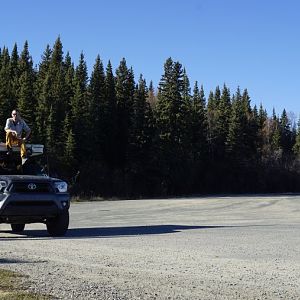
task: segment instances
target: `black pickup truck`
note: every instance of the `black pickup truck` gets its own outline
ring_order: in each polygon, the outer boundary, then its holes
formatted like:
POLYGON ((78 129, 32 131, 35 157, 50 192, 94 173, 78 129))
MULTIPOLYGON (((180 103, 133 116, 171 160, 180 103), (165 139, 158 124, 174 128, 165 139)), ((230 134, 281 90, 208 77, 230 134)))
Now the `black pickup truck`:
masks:
POLYGON ((34 223, 45 223, 50 236, 63 236, 67 232, 69 224, 69 215, 70 199, 67 183, 59 179, 50 177, 45 174, 36 162, 36 157, 43 155, 43 145, 27 145, 29 157, 23 166, 18 160, 20 155, 18 147, 14 147, 12 155, 5 152, 6 148, 4 144, 0 143, 0 223, 4 223, 11 224, 12 231, 16 233, 22 232, 25 228, 25 224, 34 223))

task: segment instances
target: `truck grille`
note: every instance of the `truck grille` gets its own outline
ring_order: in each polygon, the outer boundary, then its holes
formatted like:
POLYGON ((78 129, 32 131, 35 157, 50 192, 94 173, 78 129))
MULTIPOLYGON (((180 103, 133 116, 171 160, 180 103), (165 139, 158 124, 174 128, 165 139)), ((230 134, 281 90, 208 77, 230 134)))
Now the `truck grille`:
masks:
POLYGON ((33 182, 14 182, 11 189, 11 192, 20 193, 53 193, 53 188, 52 188, 51 184, 47 183, 33 182))

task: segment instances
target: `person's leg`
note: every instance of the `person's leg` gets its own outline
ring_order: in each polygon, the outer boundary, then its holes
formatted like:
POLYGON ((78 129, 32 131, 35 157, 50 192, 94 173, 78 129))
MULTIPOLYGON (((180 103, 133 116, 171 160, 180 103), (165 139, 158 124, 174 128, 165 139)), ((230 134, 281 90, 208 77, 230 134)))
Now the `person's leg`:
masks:
POLYGON ((13 151, 12 150, 12 146, 15 145, 19 146, 20 148, 20 152, 21 158, 26 158, 26 146, 23 140, 21 139, 16 138, 12 133, 7 133, 6 136, 6 145, 9 152, 13 151))
POLYGON ((8 151, 11 151, 12 150, 12 146, 14 145, 18 145, 18 139, 10 132, 8 133, 6 133, 6 144, 8 151))
POLYGON ((20 146, 20 150, 21 158, 26 158, 26 154, 27 154, 25 142, 23 140, 19 140, 19 141, 18 145, 20 146))

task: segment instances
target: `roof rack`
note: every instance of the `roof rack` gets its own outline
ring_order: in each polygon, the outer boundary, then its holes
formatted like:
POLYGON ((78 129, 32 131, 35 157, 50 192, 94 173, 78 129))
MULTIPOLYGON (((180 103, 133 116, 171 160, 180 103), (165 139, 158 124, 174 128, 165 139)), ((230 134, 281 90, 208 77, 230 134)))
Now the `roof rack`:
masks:
MULTIPOLYGON (((30 151, 30 156, 35 156, 42 155, 44 152, 44 145, 40 144, 26 144, 26 148, 29 153, 30 151)), ((7 147, 5 143, 1 142, 0 143, 0 152, 7 152, 7 147)), ((20 152, 20 147, 18 146, 13 146, 12 149, 13 152, 20 152)))

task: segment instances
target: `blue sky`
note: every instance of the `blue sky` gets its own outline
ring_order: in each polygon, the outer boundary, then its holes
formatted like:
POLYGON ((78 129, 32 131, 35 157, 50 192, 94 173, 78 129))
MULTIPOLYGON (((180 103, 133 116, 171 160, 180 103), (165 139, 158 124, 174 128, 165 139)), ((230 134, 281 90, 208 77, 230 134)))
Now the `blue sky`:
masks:
POLYGON ((47 44, 52 45, 60 34, 65 54, 68 50, 76 66, 80 53, 84 53, 90 73, 96 57, 99 54, 105 66, 110 59, 115 70, 124 56, 128 65, 133 67, 137 79, 141 72, 149 84, 151 79, 157 85, 163 73, 163 64, 168 57, 180 61, 186 69, 192 86, 196 80, 204 86, 206 95, 218 85, 222 87, 224 83, 234 92, 239 85, 241 89, 247 88, 251 97, 251 105, 262 103, 270 115, 274 106, 278 115, 285 107, 288 112, 293 112, 297 119, 300 114, 300 16, 300 0, 184 0, 155 0, 149 1, 123 0, 87 0, 83 1, 75 0, 53 0, 49 1, 33 0, 22 1, 12 0, 1 2, 0 33, 0 47, 6 46, 11 50, 16 41, 20 52, 26 39, 29 43, 29 49, 35 64, 39 63, 47 44))

